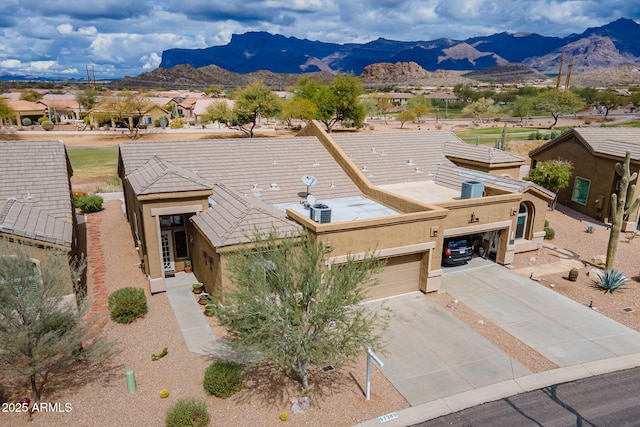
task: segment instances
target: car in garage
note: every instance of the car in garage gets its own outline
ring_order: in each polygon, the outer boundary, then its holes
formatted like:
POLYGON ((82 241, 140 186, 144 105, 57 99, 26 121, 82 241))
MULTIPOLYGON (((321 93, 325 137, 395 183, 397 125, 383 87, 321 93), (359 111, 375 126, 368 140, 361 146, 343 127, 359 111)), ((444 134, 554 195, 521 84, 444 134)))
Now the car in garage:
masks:
POLYGON ((460 237, 449 238, 444 240, 442 260, 442 265, 458 265, 465 264, 473 257, 473 252, 471 242, 468 236, 458 236, 460 237))

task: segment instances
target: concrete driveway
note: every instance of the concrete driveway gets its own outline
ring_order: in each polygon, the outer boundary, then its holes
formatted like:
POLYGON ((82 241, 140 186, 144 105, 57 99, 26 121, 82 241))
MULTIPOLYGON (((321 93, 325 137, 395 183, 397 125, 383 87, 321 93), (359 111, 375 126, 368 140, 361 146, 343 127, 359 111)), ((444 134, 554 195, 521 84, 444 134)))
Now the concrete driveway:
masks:
MULTIPOLYGON (((540 285, 506 268, 482 259, 474 259, 469 265, 446 270, 442 282, 443 290, 472 309, 485 319, 491 321, 559 366, 566 367, 640 353, 640 333, 618 323, 585 306, 540 285)), ((395 312, 385 336, 389 340, 388 355, 380 357, 385 364, 380 370, 413 406, 513 379, 532 375, 529 370, 423 294, 414 293, 368 304, 373 307, 384 303, 395 312)))

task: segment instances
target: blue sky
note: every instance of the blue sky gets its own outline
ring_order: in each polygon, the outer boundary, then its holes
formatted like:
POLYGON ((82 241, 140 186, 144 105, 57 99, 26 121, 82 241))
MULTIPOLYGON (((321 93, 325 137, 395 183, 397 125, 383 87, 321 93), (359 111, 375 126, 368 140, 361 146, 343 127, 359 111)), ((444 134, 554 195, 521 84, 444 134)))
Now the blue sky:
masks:
POLYGON ((174 48, 201 48, 228 43, 232 34, 240 34, 250 31, 266 31, 275 34, 335 43, 364 43, 381 37, 402 41, 431 40, 443 37, 457 39, 503 32, 534 32, 549 36, 564 36, 608 23, 622 17, 640 21, 640 2, 633 0, 604 0, 598 1, 556 0, 277 0, 260 1, 246 0, 3 0, 0 4, 0 73, 28 74, 46 77, 86 77, 85 67, 93 68, 96 78, 120 78, 126 75, 134 76, 158 67, 163 50, 174 48))

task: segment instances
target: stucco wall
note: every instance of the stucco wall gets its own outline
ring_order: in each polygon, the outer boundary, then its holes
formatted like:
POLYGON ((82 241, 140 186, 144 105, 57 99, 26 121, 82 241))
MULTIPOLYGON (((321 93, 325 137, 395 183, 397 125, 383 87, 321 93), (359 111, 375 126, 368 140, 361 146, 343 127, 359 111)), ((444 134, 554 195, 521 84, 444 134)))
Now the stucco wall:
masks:
MULTIPOLYGON (((605 222, 610 221, 610 197, 619 178, 615 171, 615 164, 624 160, 594 155, 580 142, 574 138, 566 140, 551 146, 533 157, 536 163, 558 159, 570 161, 574 167, 573 173, 568 187, 558 192, 558 202, 577 211, 605 222), (586 178, 591 181, 586 204, 582 204, 571 200, 575 185, 576 177, 586 178)), ((639 164, 631 162, 632 173, 640 169, 639 164)), ((633 222, 637 217, 637 212, 630 216, 633 222)))

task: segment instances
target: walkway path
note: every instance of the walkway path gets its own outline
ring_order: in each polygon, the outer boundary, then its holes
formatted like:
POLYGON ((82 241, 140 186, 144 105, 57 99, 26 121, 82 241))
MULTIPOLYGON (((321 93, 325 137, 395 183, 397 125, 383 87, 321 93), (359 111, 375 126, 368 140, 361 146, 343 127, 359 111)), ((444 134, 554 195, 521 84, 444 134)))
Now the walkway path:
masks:
POLYGON ((217 358, 234 359, 235 357, 227 344, 217 339, 214 334, 203 312, 202 306, 197 303, 192 293, 192 286, 197 280, 192 273, 176 272, 175 277, 167 278, 167 282, 166 293, 176 319, 188 348, 192 352, 217 358))

